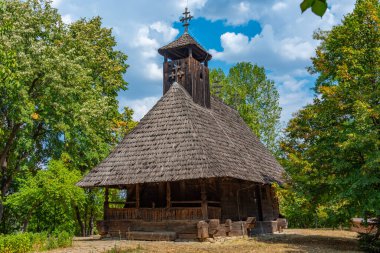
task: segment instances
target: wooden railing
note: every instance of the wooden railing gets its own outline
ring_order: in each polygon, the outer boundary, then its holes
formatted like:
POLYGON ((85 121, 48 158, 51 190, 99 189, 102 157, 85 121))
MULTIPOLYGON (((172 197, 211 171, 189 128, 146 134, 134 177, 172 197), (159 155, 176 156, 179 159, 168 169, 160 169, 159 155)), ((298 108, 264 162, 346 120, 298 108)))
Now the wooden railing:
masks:
MULTIPOLYGON (((199 207, 173 207, 171 208, 111 208, 107 209, 107 220, 117 220, 140 219, 150 221, 175 220, 201 220, 203 216, 202 215, 202 209, 199 207)), ((208 219, 219 219, 221 216, 221 209, 218 207, 208 207, 208 219)))

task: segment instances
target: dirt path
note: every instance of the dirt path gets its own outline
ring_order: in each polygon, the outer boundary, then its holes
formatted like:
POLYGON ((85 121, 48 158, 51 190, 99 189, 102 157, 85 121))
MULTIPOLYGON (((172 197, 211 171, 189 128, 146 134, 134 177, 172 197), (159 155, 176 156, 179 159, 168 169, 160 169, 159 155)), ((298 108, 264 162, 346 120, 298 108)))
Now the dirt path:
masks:
POLYGON ((101 240, 94 238, 74 238, 73 247, 69 248, 52 250, 48 253, 103 253, 116 247, 127 250, 129 250, 124 252, 173 252, 185 253, 202 252, 219 253, 236 252, 240 253, 251 252, 314 252, 318 253, 323 252, 358 252, 357 248, 356 233, 347 231, 333 230, 317 230, 295 229, 287 229, 284 233, 280 234, 269 235, 252 238, 222 238, 218 239, 214 242, 155 242, 137 241, 115 240, 101 240))

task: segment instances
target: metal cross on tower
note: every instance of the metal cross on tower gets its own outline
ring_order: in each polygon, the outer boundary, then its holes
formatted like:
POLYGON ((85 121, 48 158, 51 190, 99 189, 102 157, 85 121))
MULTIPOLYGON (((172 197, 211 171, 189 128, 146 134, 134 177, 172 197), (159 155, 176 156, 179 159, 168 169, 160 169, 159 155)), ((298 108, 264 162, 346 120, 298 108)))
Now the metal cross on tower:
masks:
POLYGON ((185 9, 185 12, 183 13, 184 15, 181 19, 180 17, 180 22, 182 22, 184 27, 185 27, 185 32, 187 32, 188 31, 189 21, 194 17, 190 15, 190 11, 189 13, 187 6, 185 9))

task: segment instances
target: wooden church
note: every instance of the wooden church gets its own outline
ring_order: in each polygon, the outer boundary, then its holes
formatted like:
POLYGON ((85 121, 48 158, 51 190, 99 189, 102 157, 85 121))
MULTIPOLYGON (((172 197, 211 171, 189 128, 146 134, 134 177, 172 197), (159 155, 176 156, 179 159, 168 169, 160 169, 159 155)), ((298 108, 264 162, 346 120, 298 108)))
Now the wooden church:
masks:
POLYGON ((132 239, 165 240, 206 238, 217 235, 225 236, 252 233, 269 233, 277 231, 277 219, 279 215, 278 201, 271 186, 272 182, 281 182, 283 169, 240 117, 238 112, 210 94, 208 62, 212 57, 188 32, 188 21, 192 18, 186 8, 182 20, 185 30, 179 38, 157 50, 164 57, 163 70, 163 96, 139 123, 137 127, 124 138, 108 156, 77 184, 82 187, 105 187, 104 219, 97 223, 98 230, 102 236, 120 236, 132 239), (108 192, 113 188, 126 190, 125 202, 117 208, 109 201, 108 192))

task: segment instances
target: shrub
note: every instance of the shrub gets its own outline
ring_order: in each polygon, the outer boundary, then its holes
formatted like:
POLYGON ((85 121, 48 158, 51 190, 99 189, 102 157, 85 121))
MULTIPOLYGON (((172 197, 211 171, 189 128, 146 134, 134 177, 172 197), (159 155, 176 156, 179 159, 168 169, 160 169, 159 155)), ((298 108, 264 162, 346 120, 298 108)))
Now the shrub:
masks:
POLYGON ((377 238, 375 238, 375 234, 369 233, 359 233, 358 237, 359 239, 359 245, 360 249, 366 252, 373 253, 380 253, 380 240, 377 238))
POLYGON ((72 235, 66 232, 62 232, 58 233, 57 232, 50 235, 46 233, 23 233, 7 235, 0 235, 0 253, 24 253, 40 251, 52 249, 60 247, 67 247, 72 245, 72 235))

